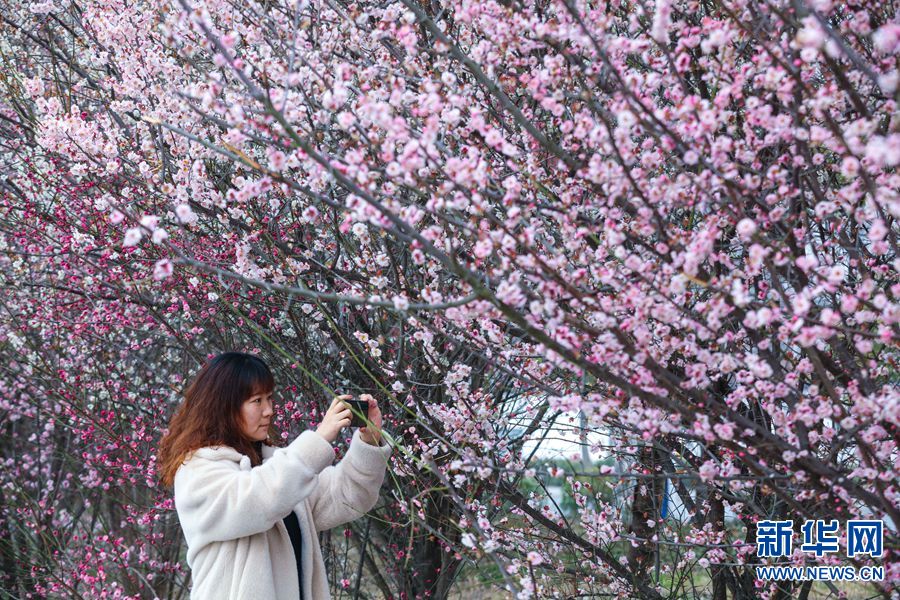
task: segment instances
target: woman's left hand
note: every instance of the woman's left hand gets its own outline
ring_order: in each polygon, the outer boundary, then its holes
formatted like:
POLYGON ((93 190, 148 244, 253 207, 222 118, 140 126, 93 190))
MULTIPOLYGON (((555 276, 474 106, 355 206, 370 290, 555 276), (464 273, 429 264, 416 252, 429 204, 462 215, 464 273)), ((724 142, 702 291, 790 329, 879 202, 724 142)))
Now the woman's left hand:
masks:
POLYGON ((379 446, 381 441, 381 430, 383 419, 377 400, 369 394, 360 394, 359 399, 368 401, 368 412, 367 417, 371 424, 365 427, 359 428, 360 437, 363 441, 372 445, 379 446))

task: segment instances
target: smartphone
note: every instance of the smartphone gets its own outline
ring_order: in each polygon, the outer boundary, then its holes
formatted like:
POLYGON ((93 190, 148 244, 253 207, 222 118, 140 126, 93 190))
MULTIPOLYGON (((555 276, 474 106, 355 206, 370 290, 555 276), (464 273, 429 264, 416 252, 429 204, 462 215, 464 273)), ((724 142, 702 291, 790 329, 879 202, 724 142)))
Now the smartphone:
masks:
POLYGON ((350 425, 350 427, 365 427, 366 423, 362 416, 368 416, 368 401, 364 400, 352 399, 350 400, 343 400, 343 402, 351 408, 352 418, 350 425))

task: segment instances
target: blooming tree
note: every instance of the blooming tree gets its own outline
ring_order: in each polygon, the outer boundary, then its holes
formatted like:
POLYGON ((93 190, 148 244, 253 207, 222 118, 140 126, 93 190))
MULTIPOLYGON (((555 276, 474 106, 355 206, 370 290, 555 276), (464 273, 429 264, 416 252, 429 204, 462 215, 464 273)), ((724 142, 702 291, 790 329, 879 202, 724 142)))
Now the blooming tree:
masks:
MULTIPOLYGON (((898 295, 900 19, 886 2, 470 0, 58 2, 35 0, 26 12, 4 1, 2 264, 6 285, 0 340, 12 358, 2 371, 6 469, 3 474, 4 588, 22 596, 177 597, 188 587, 169 493, 154 486, 153 450, 184 381, 213 350, 237 346, 271 355, 284 401, 277 416, 285 434, 314 422, 333 391, 371 391, 386 405, 388 434, 396 449, 381 506, 327 545, 335 591, 409 598, 446 597, 465 568, 475 566, 515 598, 607 595, 648 598, 807 598, 813 583, 755 581, 757 521, 872 518, 885 520, 885 579, 866 588, 887 598, 900 575, 897 565, 898 295), (560 427, 573 428, 606 459, 601 466, 579 457, 544 474, 530 451, 560 427), (540 489, 549 476, 564 479, 575 508, 566 512, 540 489)), ((788 560, 801 565, 808 557, 796 548, 788 560)))

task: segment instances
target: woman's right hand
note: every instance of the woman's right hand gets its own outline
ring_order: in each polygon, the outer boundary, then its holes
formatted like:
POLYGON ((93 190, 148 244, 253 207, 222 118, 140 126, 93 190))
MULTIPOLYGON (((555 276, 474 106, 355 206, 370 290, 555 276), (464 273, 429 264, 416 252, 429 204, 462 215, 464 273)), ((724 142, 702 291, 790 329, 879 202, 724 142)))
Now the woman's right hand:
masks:
POLYGON ((335 441, 340 430, 351 423, 352 414, 350 410, 342 401, 353 397, 350 395, 341 395, 334 398, 324 417, 322 422, 315 431, 331 444, 335 441))

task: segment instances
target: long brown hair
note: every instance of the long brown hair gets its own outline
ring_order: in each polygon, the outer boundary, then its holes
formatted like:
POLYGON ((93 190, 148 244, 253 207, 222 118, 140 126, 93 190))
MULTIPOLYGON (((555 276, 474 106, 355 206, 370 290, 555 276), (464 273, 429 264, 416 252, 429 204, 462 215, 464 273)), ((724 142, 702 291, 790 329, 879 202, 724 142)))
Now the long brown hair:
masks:
MULTIPOLYGON (((166 434, 160 442, 157 458, 158 477, 164 486, 169 487, 173 485, 175 474, 190 451, 209 446, 228 446, 250 457, 253 467, 261 463, 260 445, 242 435, 241 407, 244 401, 256 394, 266 394, 274 390, 274 377, 265 362, 254 355, 236 352, 224 352, 206 362, 184 392, 184 399, 172 417, 166 434)), ((269 425, 267 445, 280 445, 280 440, 274 425, 269 425)))

